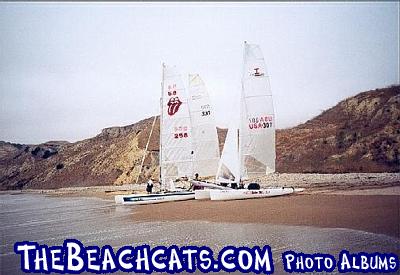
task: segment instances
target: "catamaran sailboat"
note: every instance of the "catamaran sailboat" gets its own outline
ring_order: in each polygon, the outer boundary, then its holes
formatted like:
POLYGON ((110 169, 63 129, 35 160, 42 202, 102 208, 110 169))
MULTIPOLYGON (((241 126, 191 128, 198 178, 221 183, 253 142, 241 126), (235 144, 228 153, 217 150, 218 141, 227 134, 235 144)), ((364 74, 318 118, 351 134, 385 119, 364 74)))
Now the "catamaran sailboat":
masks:
MULTIPOLYGON (((197 73, 193 75, 189 75, 189 86, 188 84, 190 114, 192 125, 192 131, 193 141, 192 146, 194 154, 193 155, 193 174, 197 174, 204 178, 215 178, 220 157, 218 137, 214 113, 206 87, 203 81, 197 73)), ((195 199, 209 199, 209 189, 230 189, 211 182, 202 181, 193 179, 189 182, 191 182, 195 191, 195 199)))
MULTIPOLYGON (((233 125, 228 131, 225 144, 218 168, 217 177, 217 181, 222 182, 230 182, 239 186, 243 180, 272 173, 275 171, 275 120, 271 89, 263 55, 259 45, 244 43, 244 60, 242 76, 242 85, 240 115, 240 122, 239 129, 233 125)), ((210 190, 210 196, 211 200, 230 200, 256 198, 285 195, 295 192, 293 188, 282 188, 280 187, 255 190, 242 189, 220 190, 210 190)))
POLYGON ((176 189, 174 185, 175 180, 182 177, 191 177, 193 170, 193 164, 194 152, 192 148, 192 141, 193 143, 191 120, 189 111, 188 100, 181 77, 174 66, 168 66, 163 64, 162 90, 160 104, 161 109, 160 122, 160 181, 164 191, 157 194, 144 194, 116 195, 115 202, 123 204, 150 204, 171 201, 191 200, 195 198, 194 192, 176 189))

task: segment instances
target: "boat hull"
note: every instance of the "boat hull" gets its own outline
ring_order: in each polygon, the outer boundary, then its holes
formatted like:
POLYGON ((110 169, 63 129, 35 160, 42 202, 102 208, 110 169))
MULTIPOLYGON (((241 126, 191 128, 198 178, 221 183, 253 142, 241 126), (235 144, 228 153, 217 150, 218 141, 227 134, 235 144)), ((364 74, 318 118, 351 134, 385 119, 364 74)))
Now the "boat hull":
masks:
POLYGON ((231 189, 230 187, 226 187, 215 183, 210 182, 206 182, 202 181, 191 180, 190 182, 192 183, 194 187, 204 188, 213 189, 217 189, 226 190, 231 189))
POLYGON ((190 200, 195 198, 195 192, 169 192, 171 193, 151 194, 139 194, 123 195, 119 195, 115 196, 115 201, 117 204, 132 205, 136 205, 153 204, 166 202, 190 200))
POLYGON ((200 189, 195 190, 195 199, 198 200, 209 200, 210 198, 210 191, 211 189, 222 190, 230 190, 231 188, 223 186, 218 184, 207 182, 192 180, 191 183, 192 183, 194 188, 202 188, 200 189))
POLYGON ((198 200, 210 200, 210 190, 212 189, 204 189, 202 190, 195 190, 195 199, 198 200))
POLYGON ((210 190, 210 200, 236 200, 247 199, 262 198, 269 197, 286 195, 290 194, 294 192, 294 188, 266 188, 268 189, 252 190, 243 189, 225 190, 210 190))

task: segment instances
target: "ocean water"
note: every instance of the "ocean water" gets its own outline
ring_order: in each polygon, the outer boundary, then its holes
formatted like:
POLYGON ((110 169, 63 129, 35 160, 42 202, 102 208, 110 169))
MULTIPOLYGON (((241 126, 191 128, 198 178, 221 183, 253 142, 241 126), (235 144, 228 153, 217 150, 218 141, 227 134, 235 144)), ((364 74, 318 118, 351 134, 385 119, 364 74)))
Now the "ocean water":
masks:
MULTIPOLYGON (((49 197, 38 194, 21 194, 13 195, 5 193, 0 195, 1 204, 0 225, 1 223, 0 268, 0 274, 24 274, 20 269, 20 256, 13 252, 14 243, 20 241, 33 241, 50 246, 57 245, 62 245, 64 240, 68 238, 78 239, 86 246, 93 245, 102 246, 108 244, 112 246, 115 252, 119 247, 126 245, 138 245, 147 244, 153 247, 159 245, 195 245, 199 246, 206 245, 213 249, 215 254, 223 247, 228 245, 239 246, 259 246, 270 245, 273 254, 275 270, 274 274, 283 274, 281 255, 286 250, 307 253, 328 253, 337 257, 344 248, 352 253, 363 252, 399 253, 400 247, 400 239, 383 235, 345 229, 317 228, 313 227, 253 224, 221 223, 198 221, 166 222, 145 222, 135 219, 135 206, 116 206, 114 202, 97 198, 75 197, 49 197)), ((332 274, 339 273, 335 270, 332 274)))

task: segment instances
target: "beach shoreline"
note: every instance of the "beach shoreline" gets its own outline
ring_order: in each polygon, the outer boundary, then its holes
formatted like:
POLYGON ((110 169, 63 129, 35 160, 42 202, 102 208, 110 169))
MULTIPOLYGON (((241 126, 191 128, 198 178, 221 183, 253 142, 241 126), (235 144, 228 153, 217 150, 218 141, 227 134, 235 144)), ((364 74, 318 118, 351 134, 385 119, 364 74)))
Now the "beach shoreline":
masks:
POLYGON ((189 220, 216 222, 243 223, 272 224, 276 225, 309 226, 325 228, 344 228, 358 230, 400 238, 400 195, 351 194, 346 195, 331 193, 315 193, 313 194, 296 194, 287 196, 236 201, 185 201, 167 204, 141 205, 134 208, 133 220, 138 221, 191 221, 189 220))
MULTIPOLYGON (((346 228, 387 235, 400 238, 400 174, 391 174, 343 174, 335 175, 283 174, 273 175, 274 179, 269 181, 274 186, 289 186, 306 188, 304 192, 280 197, 234 201, 186 201, 134 206, 118 206, 132 209, 132 221, 197 221, 270 224, 301 226, 310 226, 326 228, 346 228)), ((18 194, 31 193, 49 196, 76 197, 94 197, 106 200, 113 201, 115 195, 144 192, 145 184, 138 185, 77 187, 45 190, 35 190, 7 191, 1 192, 18 194)), ((267 185, 260 183, 263 187, 267 185)))
MULTIPOLYGON (((400 186, 400 173, 352 173, 330 174, 286 173, 275 173, 251 180, 251 182, 256 182, 260 184, 262 188, 271 187, 287 187, 304 188, 306 193, 319 193, 344 192, 360 190, 378 190, 383 188, 400 186)), ((100 186, 91 186, 83 187, 79 186, 54 189, 29 189, 0 191, 0 192, 23 193, 39 193, 49 195, 95 196, 103 198, 113 198, 117 194, 125 194, 145 192, 146 187, 146 183, 140 183, 138 184, 110 185, 100 186)), ((191 185, 187 182, 180 182, 175 185, 180 187, 187 188, 191 185)), ((159 185, 155 184, 154 192, 159 190, 159 185)))

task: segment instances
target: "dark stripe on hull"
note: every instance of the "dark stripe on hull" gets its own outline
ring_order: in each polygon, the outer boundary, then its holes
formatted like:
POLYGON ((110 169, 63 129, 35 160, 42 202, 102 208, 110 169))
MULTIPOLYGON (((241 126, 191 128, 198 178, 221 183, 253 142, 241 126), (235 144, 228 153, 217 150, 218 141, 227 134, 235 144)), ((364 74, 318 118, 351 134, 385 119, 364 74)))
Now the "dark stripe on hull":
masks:
POLYGON ((137 196, 125 197, 123 198, 124 202, 130 202, 149 201, 161 201, 165 199, 166 198, 173 196, 187 196, 194 195, 194 192, 179 192, 175 193, 159 194, 141 195, 137 196))

